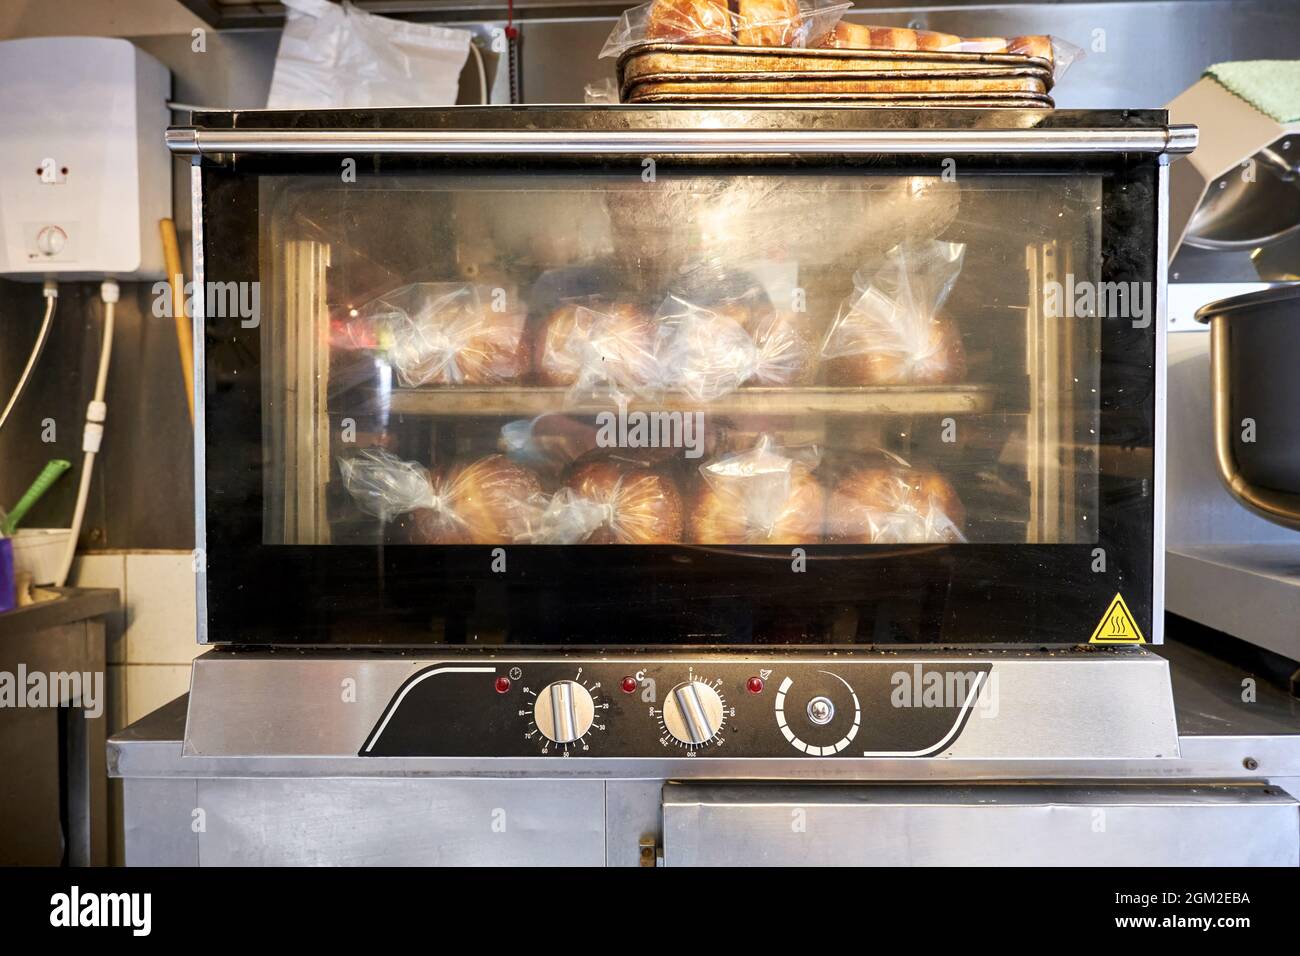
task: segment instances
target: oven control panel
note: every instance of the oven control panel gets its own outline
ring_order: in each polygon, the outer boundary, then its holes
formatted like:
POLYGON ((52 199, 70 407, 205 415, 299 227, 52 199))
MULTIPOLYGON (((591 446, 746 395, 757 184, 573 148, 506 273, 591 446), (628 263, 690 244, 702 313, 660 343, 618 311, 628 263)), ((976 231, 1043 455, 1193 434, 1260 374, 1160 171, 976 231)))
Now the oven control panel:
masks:
POLYGON ((360 756, 524 756, 561 758, 734 757, 928 757, 945 755, 975 714, 996 712, 996 681, 989 661, 919 661, 880 659, 639 661, 579 660, 440 662, 418 669, 396 690, 367 736, 360 756))

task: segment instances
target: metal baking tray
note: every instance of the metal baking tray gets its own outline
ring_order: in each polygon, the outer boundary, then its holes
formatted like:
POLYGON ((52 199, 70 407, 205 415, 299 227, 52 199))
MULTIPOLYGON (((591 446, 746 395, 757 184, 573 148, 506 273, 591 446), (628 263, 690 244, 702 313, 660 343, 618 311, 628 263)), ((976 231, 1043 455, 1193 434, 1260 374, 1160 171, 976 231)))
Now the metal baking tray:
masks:
POLYGON ((991 74, 1035 75, 1041 78, 1047 93, 1052 85, 1052 64, 1045 60, 1020 55, 952 52, 824 49, 702 45, 655 42, 639 44, 626 50, 616 63, 620 89, 648 77, 669 75, 719 79, 747 74, 864 72, 922 77, 938 73, 950 76, 970 71, 987 76, 991 74))
POLYGON ((632 104, 669 104, 692 105, 720 104, 739 105, 761 105, 767 103, 853 103, 884 107, 909 108, 977 108, 1054 109, 1054 103, 1050 97, 1025 94, 1017 94, 1000 97, 984 94, 884 94, 856 93, 782 93, 760 94, 738 93, 668 93, 640 92, 634 98, 623 101, 632 104))
POLYGON ((1034 77, 1016 77, 971 79, 957 78, 935 78, 920 80, 903 80, 865 75, 858 73, 829 76, 823 73, 774 73, 769 75, 753 74, 723 78, 664 75, 643 78, 628 84, 621 92, 621 99, 629 102, 646 93, 746 93, 763 95, 775 93, 796 93, 813 96, 824 93, 905 94, 999 94, 1009 94, 1046 96, 1047 90, 1042 80, 1034 77))

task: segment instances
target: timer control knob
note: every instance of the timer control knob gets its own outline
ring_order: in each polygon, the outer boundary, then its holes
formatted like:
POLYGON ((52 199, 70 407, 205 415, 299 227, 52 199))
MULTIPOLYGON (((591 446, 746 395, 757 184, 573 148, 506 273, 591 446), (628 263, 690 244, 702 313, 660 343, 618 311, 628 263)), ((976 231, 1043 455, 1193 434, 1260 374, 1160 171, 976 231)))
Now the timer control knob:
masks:
POLYGON ((534 708, 534 721, 539 731, 551 741, 563 744, 571 743, 585 736, 593 724, 595 708, 593 697, 586 687, 574 681, 562 680, 548 685, 539 693, 534 708))
POLYGON ((663 723, 668 732, 682 744, 697 745, 707 742, 720 731, 724 718, 724 704, 718 693, 710 686, 700 681, 688 681, 675 686, 670 692, 663 706, 663 723))

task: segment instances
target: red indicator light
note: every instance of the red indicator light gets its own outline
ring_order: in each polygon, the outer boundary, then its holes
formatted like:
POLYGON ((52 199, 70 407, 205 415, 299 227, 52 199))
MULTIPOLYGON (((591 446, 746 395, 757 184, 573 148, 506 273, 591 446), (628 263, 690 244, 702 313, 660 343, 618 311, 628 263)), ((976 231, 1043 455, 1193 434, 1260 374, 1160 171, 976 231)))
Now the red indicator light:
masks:
POLYGON ((749 678, 746 685, 748 692, 752 694, 760 694, 764 689, 765 685, 764 680, 760 677, 755 676, 749 678))
POLYGON ((638 686, 638 681, 633 677, 629 676, 624 678, 623 679, 621 685, 623 692, 630 694, 635 692, 638 686))
POLYGON ((496 693, 503 694, 509 691, 511 687, 511 682, 509 678, 505 676, 496 677, 495 684, 496 693))

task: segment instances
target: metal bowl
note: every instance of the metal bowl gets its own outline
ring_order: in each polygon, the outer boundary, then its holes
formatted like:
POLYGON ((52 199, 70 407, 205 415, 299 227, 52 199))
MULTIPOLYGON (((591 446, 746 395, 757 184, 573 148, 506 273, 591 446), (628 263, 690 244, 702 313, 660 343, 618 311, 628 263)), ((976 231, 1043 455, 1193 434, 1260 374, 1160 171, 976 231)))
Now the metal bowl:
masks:
POLYGON ((1300 285, 1274 288, 1221 300, 1200 308, 1195 319, 1211 326, 1212 395, 1216 459, 1220 475, 1230 493, 1246 506, 1276 523, 1300 529, 1300 374, 1300 285))

